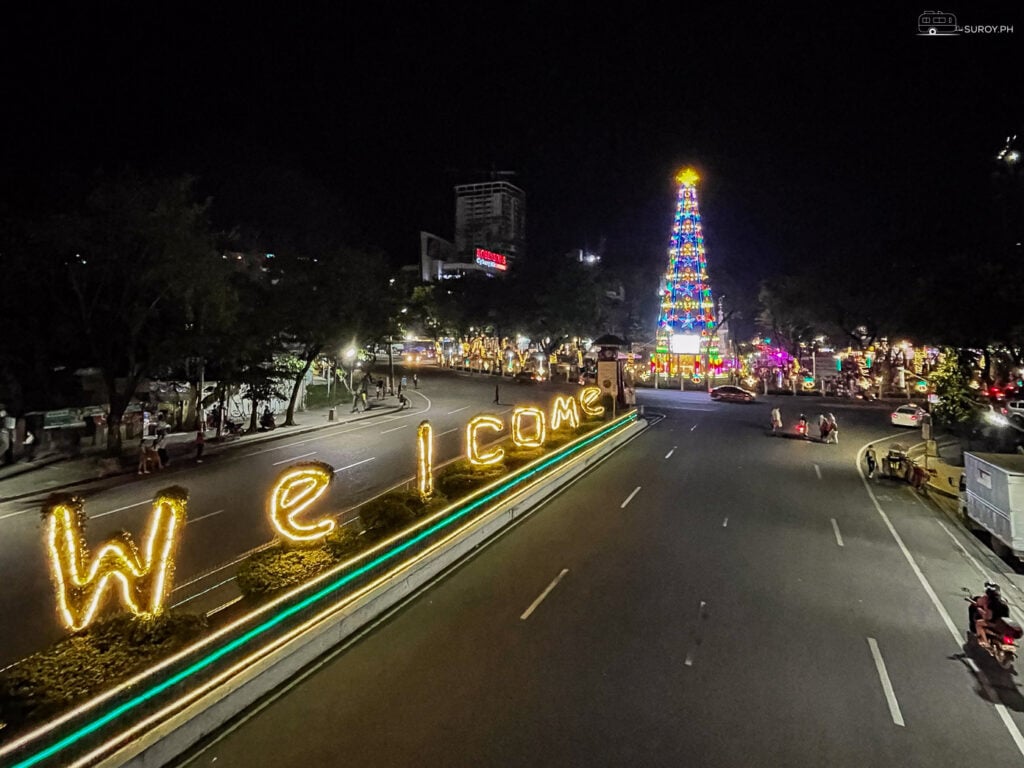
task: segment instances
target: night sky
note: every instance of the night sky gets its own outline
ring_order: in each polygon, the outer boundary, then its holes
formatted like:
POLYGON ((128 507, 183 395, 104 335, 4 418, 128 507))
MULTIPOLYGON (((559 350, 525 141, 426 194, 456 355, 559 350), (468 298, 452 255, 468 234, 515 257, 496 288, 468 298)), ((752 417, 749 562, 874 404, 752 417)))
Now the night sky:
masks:
POLYGON ((1015 25, 1014 34, 917 37, 920 4, 675 4, 671 12, 634 2, 607 13, 592 3, 557 13, 546 3, 456 4, 340 3, 266 16, 259 3, 225 10, 206 5, 77 5, 45 16, 8 16, 3 33, 3 168, 7 202, 38 197, 60 175, 130 167, 160 173, 193 172, 216 196, 235 172, 249 179, 262 166, 297 168, 338 197, 341 216, 388 253, 395 265, 416 262, 420 228, 451 238, 454 219, 453 186, 498 169, 526 191, 530 254, 542 258, 578 247, 603 248, 607 262, 663 269, 674 203, 673 173, 684 163, 697 166, 711 275, 719 284, 754 290, 759 279, 802 264, 827 248, 856 248, 893 239, 922 244, 940 232, 969 240, 990 223, 992 159, 1010 133, 1024 134, 1024 15, 1019 2, 949 5, 962 24, 1015 25))

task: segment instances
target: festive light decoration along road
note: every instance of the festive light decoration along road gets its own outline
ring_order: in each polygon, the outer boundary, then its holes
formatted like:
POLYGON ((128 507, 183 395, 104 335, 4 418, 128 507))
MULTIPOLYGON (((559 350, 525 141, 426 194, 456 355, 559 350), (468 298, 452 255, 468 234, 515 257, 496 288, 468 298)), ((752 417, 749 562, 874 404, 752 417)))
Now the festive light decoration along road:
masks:
POLYGON ((500 462, 504 456, 504 450, 500 448, 495 448, 489 451, 481 452, 477 437, 479 429, 487 428, 499 433, 503 428, 503 422, 499 417, 487 414, 483 414, 473 417, 468 423, 466 429, 466 452, 468 461, 475 466, 485 466, 500 462))
MULTIPOLYGON (((135 696, 104 711, 99 709, 93 719, 13 764, 11 768, 31 768, 109 727, 114 728, 119 720, 182 682, 198 676, 237 649, 254 646, 265 633, 322 600, 331 596, 348 583, 385 562, 395 560, 404 552, 518 485, 528 483, 551 466, 564 462, 609 434, 636 421, 637 412, 631 411, 592 433, 582 437, 521 469, 512 478, 505 478, 479 491, 483 495, 452 505, 422 521, 415 536, 397 546, 398 536, 380 543, 358 558, 367 560, 359 567, 346 572, 352 560, 313 579, 323 585, 315 593, 296 603, 291 600, 308 585, 297 587, 158 665, 158 669, 176 663, 206 645, 209 652, 182 670, 158 682, 146 683, 147 672, 0 747, 0 758, 10 755, 41 739, 69 720, 110 701, 114 694, 135 688, 135 696), (260 624, 246 631, 241 628, 254 616, 264 616, 260 624), (229 639, 232 634, 240 631, 240 635, 229 639)), ((334 611, 337 606, 330 606, 320 615, 297 627, 285 637, 255 648, 250 656, 204 683, 188 686, 179 697, 151 715, 112 733, 109 738, 84 757, 70 756, 63 764, 75 766, 90 765, 154 724, 161 722, 240 670, 249 668, 268 652, 334 611)), ((370 584, 359 592, 370 592, 374 586, 370 584)))
POLYGON ((546 416, 540 408, 533 406, 516 407, 513 412, 511 430, 513 443, 519 447, 530 448, 537 448, 542 447, 546 439, 546 416), (523 429, 523 419, 531 416, 534 420, 534 434, 530 436, 525 435, 523 429))
POLYGON ((429 421, 425 420, 420 423, 417 432, 417 487, 421 498, 425 499, 431 496, 434 490, 433 475, 433 434, 432 427, 429 421))
POLYGON ((592 386, 584 388, 580 393, 579 398, 580 407, 584 414, 595 417, 603 415, 605 411, 604 407, 600 405, 595 405, 601 397, 602 391, 599 387, 592 386))
POLYGON ((558 430, 564 422, 574 429, 580 426, 580 417, 579 406, 574 398, 566 396, 557 396, 552 407, 551 426, 552 430, 558 430))
POLYGON ((114 585, 119 589, 121 603, 135 616, 151 616, 161 613, 170 586, 175 549, 186 517, 188 493, 184 488, 174 487, 162 491, 156 496, 141 556, 127 533, 119 540, 106 542, 96 552, 87 567, 88 551, 84 534, 85 513, 83 500, 76 496, 61 497, 49 506, 47 513, 47 539, 51 571, 56 590, 58 613, 64 626, 75 633, 89 626, 97 616, 109 586, 114 585))
POLYGON ((324 518, 311 525, 300 523, 296 518, 324 494, 333 480, 334 472, 330 466, 321 462, 303 462, 291 466, 282 474, 271 493, 269 515, 271 523, 275 530, 289 541, 307 543, 324 538, 336 528, 336 522, 330 518, 324 518))

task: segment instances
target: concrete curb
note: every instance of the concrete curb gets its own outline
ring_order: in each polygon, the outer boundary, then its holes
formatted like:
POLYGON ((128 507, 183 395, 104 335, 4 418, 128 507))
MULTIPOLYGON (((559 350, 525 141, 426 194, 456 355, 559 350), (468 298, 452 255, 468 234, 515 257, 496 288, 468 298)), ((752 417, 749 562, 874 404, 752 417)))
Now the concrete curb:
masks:
POLYGON ((648 422, 640 420, 583 452, 578 460, 505 500, 451 539, 445 547, 401 568, 372 590, 351 603, 327 611, 302 635, 264 657, 203 697, 98 764, 104 768, 127 765, 142 768, 157 768, 170 762, 266 695, 298 674, 301 670, 363 627, 437 578, 555 493, 645 430, 648 422))

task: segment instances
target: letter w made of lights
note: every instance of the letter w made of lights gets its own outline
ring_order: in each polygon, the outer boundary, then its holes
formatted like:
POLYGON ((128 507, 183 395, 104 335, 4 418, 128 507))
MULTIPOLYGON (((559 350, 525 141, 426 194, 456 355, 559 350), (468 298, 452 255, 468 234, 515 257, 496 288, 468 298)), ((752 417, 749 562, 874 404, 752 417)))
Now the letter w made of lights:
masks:
POLYGON ((137 617, 151 617, 162 612, 173 576, 175 550, 186 520, 188 493, 184 488, 172 487, 159 492, 154 502, 141 553, 127 533, 101 545, 90 558, 84 534, 86 517, 83 500, 76 496, 60 496, 50 502, 44 512, 51 572, 55 584, 58 613, 63 624, 74 633, 88 627, 100 612, 109 588, 118 590, 122 605, 137 617))

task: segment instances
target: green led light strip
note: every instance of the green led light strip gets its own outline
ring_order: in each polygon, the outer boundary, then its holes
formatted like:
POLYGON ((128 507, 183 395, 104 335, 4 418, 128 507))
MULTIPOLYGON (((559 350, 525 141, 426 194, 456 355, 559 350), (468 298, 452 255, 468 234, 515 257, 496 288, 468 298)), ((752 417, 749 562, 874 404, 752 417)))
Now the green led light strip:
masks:
POLYGON ((618 419, 603 430, 581 442, 563 450, 531 470, 518 476, 450 515, 406 542, 392 549, 283 611, 181 671, 105 714, 37 753, 14 765, 10 768, 29 768, 94 733, 123 714, 139 706, 200 671, 301 611, 379 565, 395 557, 428 537, 545 469, 561 461, 637 417, 633 412, 618 419))

